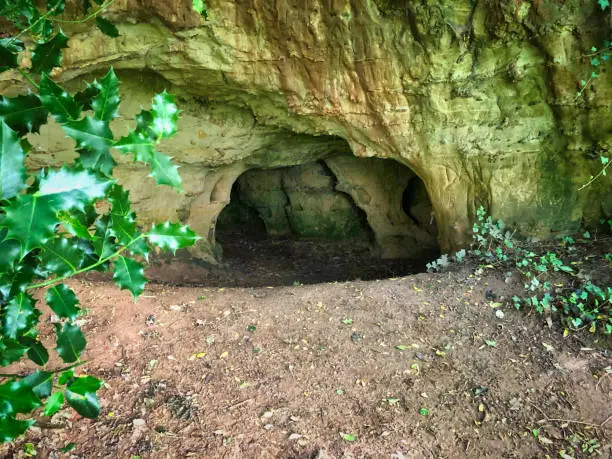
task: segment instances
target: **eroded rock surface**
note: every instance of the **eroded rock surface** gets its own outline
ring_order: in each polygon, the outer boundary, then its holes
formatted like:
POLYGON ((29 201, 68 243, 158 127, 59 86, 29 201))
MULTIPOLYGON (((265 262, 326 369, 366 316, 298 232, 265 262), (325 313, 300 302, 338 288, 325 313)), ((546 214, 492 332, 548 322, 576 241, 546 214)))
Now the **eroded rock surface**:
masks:
MULTIPOLYGON (((162 147, 180 163, 186 193, 181 195, 151 186, 145 170, 123 160, 118 175, 131 190, 140 216, 147 222, 176 217, 192 225, 204 238, 196 254, 206 259, 213 252, 215 219, 228 203, 233 182, 247 170, 294 166, 332 158, 349 148, 354 156, 388 158, 408 166, 422 181, 434 208, 427 225, 436 225, 442 250, 449 250, 463 243, 471 227, 470 219, 479 204, 527 234, 546 236, 576 230, 581 224, 594 225, 612 214, 609 176, 580 192, 576 189, 598 171, 596 158, 610 148, 612 85, 604 71, 583 98, 576 99, 577 82, 591 71, 584 53, 609 35, 608 18, 598 11, 595 2, 545 0, 494 2, 473 1, 329 0, 210 0, 207 22, 191 11, 189 0, 117 0, 107 14, 118 25, 122 36, 113 40, 86 26, 75 29, 58 78, 74 88, 113 65, 123 82, 123 117, 115 123, 115 134, 125 133, 126 124, 155 91, 166 88, 177 95, 183 114, 178 135, 162 147)), ((74 147, 51 125, 32 141, 36 148, 30 163, 34 167, 68 159, 74 147)), ((359 186, 371 195, 377 184, 365 174, 358 186, 344 177, 346 167, 335 160, 328 161, 342 188, 360 205, 359 186)), ((421 238, 410 218, 401 213, 402 199, 399 195, 389 221, 406 223, 398 243, 421 238)), ((3 92, 24 90, 17 74, 3 73, 0 88, 3 92)), ((367 209, 362 205, 379 244, 393 248, 387 226, 374 227, 367 209)))

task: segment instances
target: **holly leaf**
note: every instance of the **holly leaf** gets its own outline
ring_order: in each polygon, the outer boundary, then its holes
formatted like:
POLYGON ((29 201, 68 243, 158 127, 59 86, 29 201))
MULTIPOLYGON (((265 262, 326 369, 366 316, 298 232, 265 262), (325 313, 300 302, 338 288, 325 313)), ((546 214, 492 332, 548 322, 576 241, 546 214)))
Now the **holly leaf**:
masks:
POLYGON ((46 348, 38 341, 31 339, 28 344, 28 348, 27 352, 28 358, 38 365, 43 366, 48 362, 49 358, 49 354, 46 348))
POLYGON ((58 222, 56 215, 56 211, 51 207, 47 197, 41 197, 37 195, 18 195, 15 199, 11 200, 9 205, 5 209, 5 218, 0 225, 8 227, 7 239, 14 239, 20 242, 21 246, 21 258, 31 250, 42 246, 46 240, 53 236, 55 226, 58 222))
POLYGON ((34 73, 40 73, 45 72, 50 73, 52 69, 61 65, 62 55, 62 49, 67 48, 68 37, 60 30, 53 38, 48 41, 38 43, 32 53, 32 62, 31 71, 34 73))
POLYGON ((25 50, 23 42, 11 37, 0 39, 0 73, 10 69, 18 67, 18 54, 25 50))
POLYGON ((0 120, 0 199, 10 199, 19 193, 26 185, 25 181, 26 177, 24 164, 25 156, 17 133, 10 128, 4 120, 0 120))
POLYGON ((0 119, 3 119, 10 128, 16 131, 22 136, 30 132, 38 133, 41 125, 47 123, 48 114, 39 97, 34 94, 30 93, 23 96, 18 96, 14 98, 0 97, 0 119))
POLYGON ((5 240, 0 243, 0 272, 5 273, 9 272, 13 272, 15 268, 15 262, 20 256, 20 245, 18 241, 14 240, 5 240))
POLYGON ((20 360, 24 354, 28 351, 28 347, 21 344, 15 341, 8 341, 3 338, 0 341, 0 366, 7 366, 14 362, 20 360))
POLYGON ((76 141, 78 149, 85 149, 96 152, 98 154, 109 154, 109 149, 112 145, 113 135, 106 121, 98 120, 90 117, 86 117, 81 120, 68 122, 62 125, 62 127, 68 136, 72 138, 76 141))
POLYGON ((119 36, 119 32, 117 28, 114 24, 107 20, 99 16, 96 19, 96 25, 100 31, 111 38, 115 38, 119 36))
POLYGON ((84 258, 82 251, 74 242, 75 241, 62 237, 50 239, 50 241, 41 246, 43 250, 40 259, 40 264, 46 271, 51 272, 60 277, 66 275, 71 274, 78 270, 82 265, 84 258))
POLYGON ((116 76, 113 69, 111 68, 104 78, 99 82, 95 81, 93 84, 99 91, 98 95, 93 100, 91 105, 94 111, 94 115, 97 120, 108 121, 119 116, 117 111, 120 100, 118 88, 119 88, 119 81, 116 76))
POLYGON ((148 176, 152 176, 159 185, 165 184, 182 192, 182 182, 178 172, 178 167, 171 162, 171 158, 164 154, 155 151, 155 142, 140 131, 133 131, 127 136, 120 139, 114 146, 123 153, 133 153, 135 160, 149 164, 152 173, 148 176))
POLYGON ((598 0, 598 3, 601 8, 601 10, 604 10, 610 5, 609 0, 598 0))
POLYGON ((44 408, 43 415, 48 417, 52 416, 61 409, 64 403, 64 398, 63 393, 58 391, 51 395, 47 400, 44 408))
POLYGON ((30 426, 32 426, 36 421, 32 419, 28 420, 18 420, 13 416, 0 416, 0 443, 10 442, 24 434, 30 426))
POLYGON ((174 254, 178 248, 179 249, 192 246, 201 238, 187 226, 178 223, 164 222, 166 223, 154 225, 146 235, 147 239, 153 244, 164 250, 171 250, 174 254))
POLYGON ((83 110, 92 110, 92 105, 94 98, 96 98, 100 92, 99 88, 98 88, 92 84, 88 84, 87 88, 83 90, 76 93, 74 97, 76 101, 79 105, 83 106, 83 110))
POLYGON ((111 213, 116 215, 125 216, 129 215, 131 212, 129 197, 129 191, 125 190, 121 185, 114 184, 110 190, 108 194, 108 199, 111 205, 111 213))
POLYGON ((107 150, 96 151, 88 149, 79 149, 79 156, 76 161, 76 164, 84 168, 101 173, 108 176, 111 176, 116 163, 110 152, 107 150))
POLYGON ((81 112, 81 107, 69 93, 49 78, 47 74, 43 73, 40 83, 40 88, 39 92, 41 101, 43 105, 55 118, 60 123, 64 123, 70 121, 74 121, 78 119, 81 112))
POLYGON ((41 401, 36 395, 31 387, 23 380, 19 381, 10 381, 4 384, 0 385, 0 405, 5 414, 28 413, 42 405, 41 401))
POLYGON ((23 383, 30 387, 36 396, 43 398, 47 397, 51 394, 52 386, 53 374, 49 372, 44 372, 36 371, 29 375, 22 380, 23 383))
POLYGON ((102 381, 94 377, 88 375, 78 377, 68 384, 66 390, 66 397, 70 406, 81 415, 88 418, 94 418, 98 416, 100 409, 99 403, 96 392, 102 385, 102 381))
POLYGON ((74 211, 70 212, 60 211, 58 215, 59 220, 63 228, 70 234, 76 237, 88 240, 93 240, 93 235, 89 231, 87 224, 85 220, 85 216, 82 212, 74 211))
POLYGON ((47 0, 47 9, 49 12, 52 11, 52 15, 56 15, 60 14, 64 11, 65 5, 65 0, 47 0))
POLYGON ((116 252, 118 247, 113 238, 110 221, 110 216, 106 215, 96 221, 96 226, 95 239, 93 243, 95 253, 102 259, 110 257, 116 252))
POLYGON ((36 324, 40 315, 40 311, 34 307, 35 302, 30 296, 22 292, 20 292, 9 301, 3 308, 2 329, 4 336, 14 341, 22 332, 31 328, 36 324))
POLYGON ((47 292, 45 299, 50 308, 61 318, 66 318, 73 321, 79 316, 81 309, 76 306, 80 303, 79 302, 74 291, 64 284, 60 284, 50 288, 47 292))
POLYGON ((164 90, 161 94, 158 94, 153 97, 152 108, 151 112, 153 117, 151 125, 151 128, 158 138, 166 138, 175 134, 177 130, 176 125, 179 118, 179 111, 174 102, 174 97, 164 90))
POLYGON ((144 275, 144 269, 142 265, 130 258, 119 256, 114 262, 114 273, 113 278, 120 288, 129 290, 136 299, 143 291, 146 283, 146 279, 144 275))
POLYGON ((56 349, 59 355, 65 363, 71 363, 78 360, 79 356, 86 346, 86 341, 82 332, 78 326, 70 323, 65 323, 62 329, 59 324, 56 324, 57 344, 56 349))
POLYGON ((74 209, 83 211, 85 206, 96 200, 105 196, 106 190, 113 182, 113 180, 105 177, 101 177, 87 170, 76 170, 73 168, 62 167, 61 169, 48 171, 46 174, 41 174, 38 195, 47 199, 50 205, 57 211, 62 210, 66 211, 74 209))
POLYGON ((194 11, 201 15, 204 19, 208 19, 207 6, 204 0, 192 0, 192 7, 194 11))

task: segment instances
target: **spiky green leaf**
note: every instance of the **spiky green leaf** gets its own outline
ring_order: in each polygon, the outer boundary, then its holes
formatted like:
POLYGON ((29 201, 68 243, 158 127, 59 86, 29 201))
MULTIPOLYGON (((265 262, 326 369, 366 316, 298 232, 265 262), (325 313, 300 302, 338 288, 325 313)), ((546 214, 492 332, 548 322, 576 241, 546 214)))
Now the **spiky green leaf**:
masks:
POLYGON ((46 365, 49 359, 49 354, 46 348, 38 341, 31 339, 28 345, 28 349, 27 354, 28 358, 37 364, 42 366, 46 365))
POLYGON ((45 175, 41 174, 38 194, 48 199, 51 206, 58 211, 63 210, 65 211, 75 209, 83 211, 85 207, 96 200, 105 196, 106 190, 114 181, 105 177, 101 177, 87 170, 77 170, 73 168, 64 167, 57 170, 50 170, 45 175))
POLYGON ((20 142, 19 135, 6 124, 4 120, 0 120, 0 199, 10 199, 19 193, 26 185, 25 181, 26 177, 24 164, 25 156, 20 142))
POLYGON ((134 131, 127 136, 121 139, 113 146, 124 153, 133 153, 135 160, 143 162, 150 165, 151 171, 151 175, 159 185, 164 184, 181 191, 182 190, 181 179, 178 173, 178 167, 172 163, 170 157, 159 152, 155 151, 155 141, 145 135, 142 132, 134 131))
POLYGON ((39 42, 32 53, 32 62, 31 71, 34 73, 40 73, 45 72, 50 73, 52 69, 61 65, 62 55, 62 49, 67 48, 68 37, 60 30, 53 38, 45 42, 39 42))
POLYGON ((70 323, 65 323, 63 327, 56 323, 57 345, 56 350, 64 362, 69 363, 77 361, 81 353, 86 348, 86 341, 82 332, 78 326, 70 323))
POLYGON ((99 16, 96 19, 96 25, 100 31, 111 38, 115 38, 119 36, 119 32, 116 26, 111 22, 99 16))
POLYGON ((21 333, 30 329, 37 323, 40 311, 34 307, 35 303, 32 297, 22 292, 20 292, 9 301, 3 309, 2 326, 3 335, 12 340, 16 340, 21 333))
POLYGON ((30 94, 14 97, 15 98, 0 97, 0 119, 4 119, 7 125, 21 136, 31 132, 35 133, 39 132, 40 126, 47 122, 48 114, 39 97, 35 94, 29 93, 30 94))
POLYGON ((93 101, 98 95, 100 91, 96 86, 92 84, 88 84, 87 88, 83 90, 76 93, 74 98, 77 103, 83 107, 83 110, 91 110, 93 101))
POLYGON ((89 117, 86 117, 81 120, 68 122, 62 126, 67 135, 75 140, 77 144, 77 148, 89 150, 101 155, 108 154, 113 140, 113 135, 109 127, 107 122, 89 117))
POLYGON ((43 415, 48 417, 52 416, 61 409, 64 403, 64 397, 62 392, 56 392, 50 396, 47 400, 44 408, 43 415))
POLYGON ((166 223, 154 225, 146 235, 147 239, 153 244, 164 250, 171 250, 174 254, 178 248, 179 249, 192 246, 201 238, 187 226, 178 223, 164 222, 166 223))
POLYGON ((113 278, 120 288, 129 290, 136 299, 143 291, 146 284, 146 279, 144 275, 144 269, 142 265, 130 258, 121 256, 114 261, 114 274, 113 278))
POLYGON ((93 240, 93 235, 89 231, 87 223, 84 219, 85 217, 82 212, 72 211, 73 212, 59 211, 58 216, 59 220, 63 228, 70 234, 76 237, 88 240, 93 240))
POLYGON ((0 416, 0 443, 10 442, 24 434, 36 421, 32 419, 26 420, 18 420, 13 416, 0 416))
POLYGON ((24 50, 25 48, 22 41, 9 37, 0 39, 0 73, 10 69, 18 67, 18 54, 24 50))
POLYGON ((28 350, 28 347, 21 344, 15 341, 11 341, 4 338, 0 339, 0 366, 7 366, 14 362, 18 361, 28 350))
POLYGON ((94 418, 98 416, 100 408, 96 392, 101 386, 103 382, 98 379, 88 375, 78 377, 68 384, 66 390, 66 398, 70 406, 81 415, 88 418, 94 418))
POLYGON ((72 321, 78 317, 81 311, 77 306, 79 302, 74 291, 64 284, 60 284, 52 287, 47 291, 45 299, 50 308, 61 318, 66 318, 72 321))
POLYGON ((113 69, 111 68, 102 80, 94 82, 94 86, 99 89, 99 94, 92 100, 92 107, 94 111, 94 115, 97 120, 109 121, 118 116, 117 110, 120 102, 119 93, 119 81, 116 76, 113 69))
POLYGON ((0 385, 0 406, 3 410, 5 414, 28 413, 42 405, 41 401, 34 392, 32 387, 25 382, 25 380, 19 381, 10 381, 4 384, 0 385))
POLYGON ((82 266, 85 257, 79 246, 72 240, 62 237, 56 237, 46 242, 42 247, 42 253, 40 258, 41 262, 41 267, 45 270, 53 273, 58 276, 62 276, 74 273, 82 266))
POLYGON ((101 173, 108 176, 112 175, 116 163, 109 150, 101 150, 97 151, 86 149, 79 149, 79 156, 76 161, 76 164, 86 169, 101 173))
POLYGON ((179 111, 174 101, 174 97, 164 90, 162 93, 155 95, 153 99, 151 112, 153 117, 151 125, 151 128, 158 138, 166 138, 175 134, 177 129, 176 127, 179 117, 179 111))
POLYGON ((51 394, 53 377, 53 373, 47 372, 36 371, 29 375, 22 380, 24 384, 30 387, 36 396, 43 398, 47 397, 51 394))
POLYGON ((64 123, 70 121, 74 121, 78 119, 81 112, 81 108, 71 95, 59 85, 49 78, 47 74, 43 73, 40 83, 40 98, 43 105, 55 118, 60 123, 64 123))

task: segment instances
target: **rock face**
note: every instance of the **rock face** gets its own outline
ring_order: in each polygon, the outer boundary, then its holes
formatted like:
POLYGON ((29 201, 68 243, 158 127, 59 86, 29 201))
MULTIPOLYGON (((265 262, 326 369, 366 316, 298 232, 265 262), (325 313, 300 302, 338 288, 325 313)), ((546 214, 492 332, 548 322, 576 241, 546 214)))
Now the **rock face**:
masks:
MULTIPOLYGON (((591 73, 585 51, 609 37, 609 18, 600 12, 595 1, 561 0, 520 1, 378 0, 209 0, 207 21, 191 11, 190 0, 117 0, 106 15, 117 24, 122 36, 113 40, 88 27, 74 29, 58 80, 76 88, 113 65, 123 83, 123 117, 115 123, 115 134, 126 132, 126 124, 155 91, 165 89, 175 94, 183 114, 178 135, 162 147, 181 164, 185 194, 179 195, 150 186, 145 171, 124 161, 119 168, 120 179, 130 188, 140 217, 147 221, 176 217, 192 225, 204 238, 195 255, 214 258, 214 228, 218 215, 229 202, 233 183, 246 171, 304 165, 322 160, 336 177, 335 189, 346 194, 364 212, 381 251, 391 256, 400 246, 420 244, 435 233, 444 252, 460 246, 468 237, 475 209, 481 205, 522 232, 541 237, 577 230, 582 225, 595 225, 612 214, 609 175, 581 191, 576 190, 598 171, 598 157, 611 147, 610 77, 603 71, 583 97, 576 98, 577 83, 591 73), (401 163, 403 176, 397 176, 366 158, 385 158, 401 163), (402 197, 408 187, 427 198, 402 206, 402 197)), ((73 147, 52 125, 35 138, 31 167, 69 159, 73 147)), ((16 74, 4 73, 0 85, 3 92, 24 89, 16 74)), ((271 193, 279 174, 269 173, 271 193)))

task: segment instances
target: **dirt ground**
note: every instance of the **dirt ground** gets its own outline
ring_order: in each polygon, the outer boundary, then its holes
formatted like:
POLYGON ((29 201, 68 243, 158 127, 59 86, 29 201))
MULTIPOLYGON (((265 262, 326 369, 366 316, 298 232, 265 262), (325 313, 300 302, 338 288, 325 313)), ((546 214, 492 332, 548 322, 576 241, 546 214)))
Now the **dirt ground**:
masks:
MULTIPOLYGON (((40 457, 171 458, 175 457, 230 458, 416 458, 611 457, 611 360, 607 344, 587 334, 564 336, 561 329, 526 311, 516 311, 506 299, 516 286, 505 282, 501 273, 489 269, 477 276, 469 262, 446 273, 389 277, 410 272, 411 266, 400 267, 355 255, 348 261, 329 253, 328 262, 285 264, 252 251, 255 255, 213 271, 179 262, 154 268, 151 275, 203 286, 150 283, 138 302, 106 280, 93 276, 71 282, 84 307, 90 309, 83 326, 88 343, 83 370, 106 381, 99 393, 103 411, 97 420, 86 420, 66 409, 53 416, 50 428, 34 428, 25 440, 3 448, 4 457, 25 457, 23 442, 33 443, 40 457), (312 273, 315 266, 328 266, 341 280, 381 276, 385 279, 301 285, 327 280, 328 271, 312 273), (59 451, 70 443, 76 444, 68 454, 59 451)), ((46 343, 53 348, 52 326, 45 317, 46 343)))

